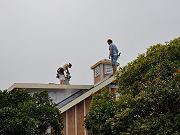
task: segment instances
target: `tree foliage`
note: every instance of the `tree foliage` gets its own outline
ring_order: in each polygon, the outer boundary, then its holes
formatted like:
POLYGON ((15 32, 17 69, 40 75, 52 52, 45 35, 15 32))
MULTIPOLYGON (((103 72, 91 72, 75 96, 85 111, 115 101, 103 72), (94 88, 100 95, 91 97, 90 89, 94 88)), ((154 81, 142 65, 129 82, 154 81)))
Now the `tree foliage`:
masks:
MULTIPOLYGON (((128 135, 132 134, 137 135, 153 135, 157 134, 162 135, 175 134, 180 134, 180 82, 177 78, 177 72, 180 68, 180 38, 177 38, 164 45, 160 44, 155 45, 150 47, 147 52, 138 56, 138 58, 131 62, 120 71, 117 76, 117 80, 119 85, 119 92, 121 96, 117 102, 115 115, 110 117, 105 120, 109 122, 109 127, 111 127, 111 135, 128 135)), ((96 104, 92 102, 92 106, 96 106, 96 104)), ((97 108, 96 114, 99 113, 97 108)), ((98 116, 94 116, 95 118, 98 116)), ((101 121, 102 117, 99 121, 101 121)))
POLYGON ((63 127, 62 120, 62 118, 59 111, 52 102, 48 96, 47 92, 36 93, 32 95, 31 95, 24 91, 17 89, 19 90, 14 90, 9 92, 5 91, 0 91, 0 134, 3 135, 38 135, 50 125, 53 129, 54 130, 54 134, 60 135, 63 127))
POLYGON ((86 115, 85 124, 85 128, 88 129, 88 134, 98 135, 102 135, 105 134, 110 135, 111 133, 111 127, 108 125, 111 124, 107 120, 115 115, 116 110, 116 106, 114 101, 112 100, 111 95, 108 94, 108 90, 106 89, 104 89, 102 93, 98 94, 93 96, 92 105, 90 109, 90 112, 86 115))
POLYGON ((175 79, 176 78, 175 73, 178 68, 180 68, 180 38, 168 42, 170 43, 163 45, 159 44, 153 46, 148 49, 146 53, 141 55, 135 60, 127 65, 118 76, 119 86, 119 91, 122 95, 122 98, 120 98, 118 106, 119 110, 112 121, 114 125, 112 130, 116 131, 115 134, 164 134, 180 134, 180 82, 175 79))

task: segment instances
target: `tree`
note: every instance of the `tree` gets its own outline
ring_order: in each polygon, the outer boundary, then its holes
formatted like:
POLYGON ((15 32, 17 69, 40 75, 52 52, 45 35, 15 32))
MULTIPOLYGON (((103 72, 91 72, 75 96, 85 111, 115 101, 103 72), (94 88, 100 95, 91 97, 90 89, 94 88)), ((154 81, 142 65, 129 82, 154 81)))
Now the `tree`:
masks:
POLYGON ((164 45, 160 44, 155 45, 150 47, 147 52, 138 56, 138 58, 131 62, 126 66, 121 69, 117 75, 117 81, 119 85, 119 94, 121 95, 117 103, 113 103, 113 108, 109 101, 111 101, 110 97, 105 98, 102 96, 93 99, 92 106, 89 113, 86 117, 85 124, 88 130, 92 129, 97 132, 90 132, 90 134, 103 135, 131 135, 129 134, 138 135, 170 135, 168 134, 176 135, 180 134, 180 83, 179 79, 180 59, 180 38, 177 38, 164 45), (105 132, 100 128, 106 129, 110 131, 105 132))
POLYGON ((52 102, 48 96, 47 92, 36 93, 33 95, 31 95, 24 91, 19 89, 8 92, 6 91, 0 91, 0 134, 3 135, 38 135, 44 131, 49 125, 53 128, 54 134, 59 135, 61 135, 61 131, 63 127, 62 119, 61 115, 59 111, 52 102))
POLYGON ((92 105, 91 103, 90 111, 86 116, 85 122, 85 127, 88 131, 88 134, 99 135, 104 135, 102 134, 111 135, 111 127, 108 125, 110 124, 107 120, 115 115, 116 110, 116 106, 114 101, 112 99, 110 94, 109 96, 108 90, 104 88, 102 93, 97 94, 93 96, 92 105))
POLYGON ((116 114, 111 121, 112 129, 116 135, 125 134, 146 134, 152 135, 157 134, 161 135, 170 134, 180 134, 180 82, 176 79, 176 72, 180 67, 180 37, 171 41, 165 45, 158 44, 153 46, 148 49, 146 53, 141 55, 135 60, 122 69, 118 76, 119 87, 119 91, 122 95, 118 102, 118 110, 116 114))

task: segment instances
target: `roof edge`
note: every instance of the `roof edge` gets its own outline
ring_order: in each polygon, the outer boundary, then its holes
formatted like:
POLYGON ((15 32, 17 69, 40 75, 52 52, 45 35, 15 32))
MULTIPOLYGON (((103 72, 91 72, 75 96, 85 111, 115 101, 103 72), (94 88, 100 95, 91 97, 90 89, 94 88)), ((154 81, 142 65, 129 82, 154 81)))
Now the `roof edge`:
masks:
POLYGON ((95 64, 91 66, 91 69, 93 69, 100 64, 111 64, 111 61, 107 59, 103 59, 99 61, 95 64))
POLYGON ((116 78, 117 77, 113 76, 103 82, 97 85, 93 88, 92 88, 88 91, 82 95, 72 101, 61 108, 59 109, 61 112, 62 113, 71 108, 72 107, 85 99, 98 91, 109 84, 116 80, 116 78))
POLYGON ((32 83, 15 83, 6 90, 9 91, 10 91, 14 89, 18 88, 22 89, 20 88, 29 89, 27 88, 32 89, 41 89, 50 90, 54 89, 52 90, 57 89, 91 89, 91 88, 95 86, 93 85, 63 85, 51 83, 50 84, 46 84, 32 83))

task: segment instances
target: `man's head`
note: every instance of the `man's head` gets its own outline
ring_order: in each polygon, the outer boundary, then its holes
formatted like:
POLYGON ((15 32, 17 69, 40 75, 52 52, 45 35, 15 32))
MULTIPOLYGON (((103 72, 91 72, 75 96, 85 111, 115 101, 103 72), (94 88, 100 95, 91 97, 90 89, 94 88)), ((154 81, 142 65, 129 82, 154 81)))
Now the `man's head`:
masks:
POLYGON ((69 62, 68 67, 71 68, 72 66, 71 62, 70 64, 69 62))
POLYGON ((108 39, 107 42, 109 45, 114 42, 110 39, 108 39))

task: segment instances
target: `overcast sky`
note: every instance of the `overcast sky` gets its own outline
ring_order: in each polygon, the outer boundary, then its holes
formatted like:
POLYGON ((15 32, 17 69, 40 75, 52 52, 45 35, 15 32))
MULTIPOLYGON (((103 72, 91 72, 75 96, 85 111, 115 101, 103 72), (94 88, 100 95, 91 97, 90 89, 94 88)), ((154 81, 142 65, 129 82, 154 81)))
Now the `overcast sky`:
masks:
POLYGON ((14 83, 60 83, 56 77, 56 71, 59 66, 66 62, 71 62, 73 65, 71 71, 72 78, 71 80, 71 84, 93 84, 93 74, 90 68, 91 66, 101 59, 108 58, 108 46, 106 42, 108 38, 111 38, 118 47, 122 54, 119 61, 122 66, 135 59, 140 53, 144 53, 148 47, 154 44, 165 42, 180 36, 180 0, 0 0, 0 89, 2 90, 8 88, 14 83))

